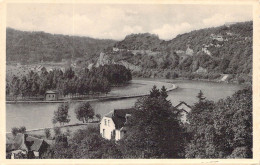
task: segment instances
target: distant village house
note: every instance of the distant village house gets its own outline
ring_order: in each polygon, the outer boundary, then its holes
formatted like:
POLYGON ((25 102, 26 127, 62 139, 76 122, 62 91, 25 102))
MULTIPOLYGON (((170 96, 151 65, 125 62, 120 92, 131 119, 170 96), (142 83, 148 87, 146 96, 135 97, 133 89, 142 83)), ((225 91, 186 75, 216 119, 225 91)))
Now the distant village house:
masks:
POLYGON ((196 73, 207 73, 207 69, 200 66, 199 67, 196 71, 196 73))
POLYGON ((120 51, 119 50, 119 48, 113 47, 113 51, 116 52, 120 51))
POLYGON ((192 56, 194 52, 190 47, 188 44, 188 48, 187 48, 185 53, 188 55, 192 56))
POLYGON ((214 40, 220 41, 220 42, 224 41, 223 37, 220 35, 211 34, 211 36, 210 37, 214 40))

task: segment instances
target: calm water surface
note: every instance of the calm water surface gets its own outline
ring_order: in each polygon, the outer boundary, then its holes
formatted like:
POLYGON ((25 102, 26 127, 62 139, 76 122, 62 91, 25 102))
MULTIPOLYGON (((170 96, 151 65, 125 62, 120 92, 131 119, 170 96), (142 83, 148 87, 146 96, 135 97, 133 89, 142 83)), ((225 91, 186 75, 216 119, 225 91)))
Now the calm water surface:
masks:
MULTIPOLYGON (((16 127, 25 126, 27 130, 39 128, 53 127, 52 121, 53 113, 57 108, 59 104, 55 103, 35 103, 33 104, 6 104, 6 131, 10 132, 12 127, 16 127)), ((191 105, 197 101, 196 97, 199 91, 202 90, 207 99, 215 101, 230 96, 237 91, 243 87, 239 85, 229 84, 209 82, 194 81, 188 80, 177 80, 172 83, 177 84, 178 88, 168 93, 168 98, 172 103, 173 105, 177 105, 180 101, 184 101, 191 105)), ((115 100, 111 101, 95 102, 91 102, 91 104, 94 109, 96 113, 103 115, 117 108, 125 108, 132 107, 137 99, 138 98, 130 98, 132 99, 115 100)), ((72 103, 69 110, 69 114, 71 120, 69 124, 80 123, 76 118, 74 114, 74 108, 80 103, 72 103)), ((128 87, 128 90, 131 90, 131 87, 128 87)), ((116 89, 113 92, 117 93, 116 89)), ((132 86, 136 88, 135 84, 132 86)), ((146 90, 148 88, 142 88, 146 90)), ((161 85, 162 85, 162 83, 158 83, 161 85)), ((120 88, 117 90, 121 90, 120 88)))

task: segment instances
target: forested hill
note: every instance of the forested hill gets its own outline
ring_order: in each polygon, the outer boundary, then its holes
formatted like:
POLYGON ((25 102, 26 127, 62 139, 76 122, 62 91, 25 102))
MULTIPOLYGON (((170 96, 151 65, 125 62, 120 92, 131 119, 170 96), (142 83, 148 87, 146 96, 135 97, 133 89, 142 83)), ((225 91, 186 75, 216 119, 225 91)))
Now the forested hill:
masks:
POLYGON ((157 35, 148 33, 127 35, 124 40, 117 42, 113 40, 101 40, 85 37, 81 37, 62 35, 55 35, 42 32, 25 32, 7 28, 7 61, 17 61, 27 63, 46 61, 51 61, 58 62, 64 59, 68 59, 82 57, 87 61, 91 59, 90 63, 95 63, 101 51, 102 52, 115 63, 121 64, 132 70, 133 76, 175 78, 179 76, 191 78, 214 79, 222 79, 223 74, 228 74, 237 79, 242 76, 246 81, 251 80, 252 70, 252 47, 253 21, 248 22, 236 23, 229 25, 225 25, 217 27, 198 30, 183 34, 181 34, 169 41, 161 40, 157 35))
POLYGON ((53 61, 58 62, 64 59, 75 57, 81 57, 90 58, 96 55, 99 55, 99 53, 109 46, 112 46, 117 41, 104 39, 104 40, 90 38, 88 37, 83 37, 51 34, 43 32, 30 32, 15 30, 7 27, 6 32, 6 45, 7 61, 17 61, 27 63, 45 61, 53 61))
POLYGON ((155 35, 147 33, 143 34, 135 34, 129 35, 123 40, 115 44, 113 50, 111 48, 107 50, 106 54, 112 57, 118 61, 122 60, 133 65, 141 67, 141 71, 136 72, 133 76, 154 77, 174 77, 178 74, 191 76, 193 79, 195 73, 199 74, 209 76, 216 77, 221 74, 245 75, 247 76, 252 74, 252 43, 253 25, 252 20, 248 22, 236 23, 229 25, 225 25, 217 27, 198 30, 179 35, 173 39, 168 41, 161 40, 155 35))
POLYGON ((122 49, 137 50, 152 50, 157 48, 160 47, 160 43, 162 42, 157 35, 148 33, 141 33, 137 34, 131 34, 126 36, 124 40, 120 41, 115 44, 115 47, 122 49))

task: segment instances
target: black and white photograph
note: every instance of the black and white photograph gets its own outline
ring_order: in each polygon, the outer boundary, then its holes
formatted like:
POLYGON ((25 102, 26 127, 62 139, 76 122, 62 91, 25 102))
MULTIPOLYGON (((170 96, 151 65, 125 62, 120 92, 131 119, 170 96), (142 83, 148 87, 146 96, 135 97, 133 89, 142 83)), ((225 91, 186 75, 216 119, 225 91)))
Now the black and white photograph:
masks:
POLYGON ((6 3, 6 22, 5 107, 5 159, 12 159, 253 159, 253 66, 253 4, 221 4, 125 3, 22 3, 6 3))

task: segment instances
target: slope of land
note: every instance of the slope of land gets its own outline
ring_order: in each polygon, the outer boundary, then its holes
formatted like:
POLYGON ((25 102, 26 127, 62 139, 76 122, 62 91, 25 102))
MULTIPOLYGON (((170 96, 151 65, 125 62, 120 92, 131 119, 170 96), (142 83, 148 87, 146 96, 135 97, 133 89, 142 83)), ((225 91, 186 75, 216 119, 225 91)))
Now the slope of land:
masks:
POLYGON ((197 30, 185 34, 181 34, 169 41, 162 40, 156 35, 147 33, 127 35, 124 40, 118 42, 111 40, 99 40, 86 37, 80 37, 60 35, 54 35, 42 32, 24 32, 7 28, 7 62, 11 61, 28 63, 44 61, 50 62, 65 61, 72 61, 67 66, 82 68, 89 68, 96 67, 107 64, 118 64, 123 65, 131 70, 134 77, 169 78, 185 77, 191 79, 215 79, 222 80, 225 75, 225 81, 247 82, 251 82, 252 68, 252 31, 253 33, 252 21, 248 22, 236 23, 235 24, 197 30))
POLYGON ((98 54, 102 51, 109 46, 113 45, 115 42, 114 40, 110 40, 104 39, 104 40, 89 38, 91 37, 83 37, 75 36, 61 35, 51 34, 43 32, 30 32, 15 30, 7 27, 6 34, 6 42, 7 62, 12 61, 27 63, 35 63, 43 61, 52 61, 59 62, 63 59, 78 58, 84 58, 89 59, 98 54))
POLYGON ((246 81, 251 79, 252 69, 252 33, 253 31, 252 22, 243 22, 225 26, 197 30, 187 33, 178 35, 176 38, 168 41, 161 40, 155 35, 147 33, 143 34, 133 34, 126 36, 126 38, 108 49, 106 49, 106 53, 110 58, 116 62, 126 63, 131 66, 135 66, 139 69, 132 69, 134 73, 134 76, 149 77, 159 77, 174 78, 181 76, 192 78, 196 77, 208 79, 220 78, 225 74, 230 74, 231 78, 236 78, 237 80, 242 77, 246 81))

